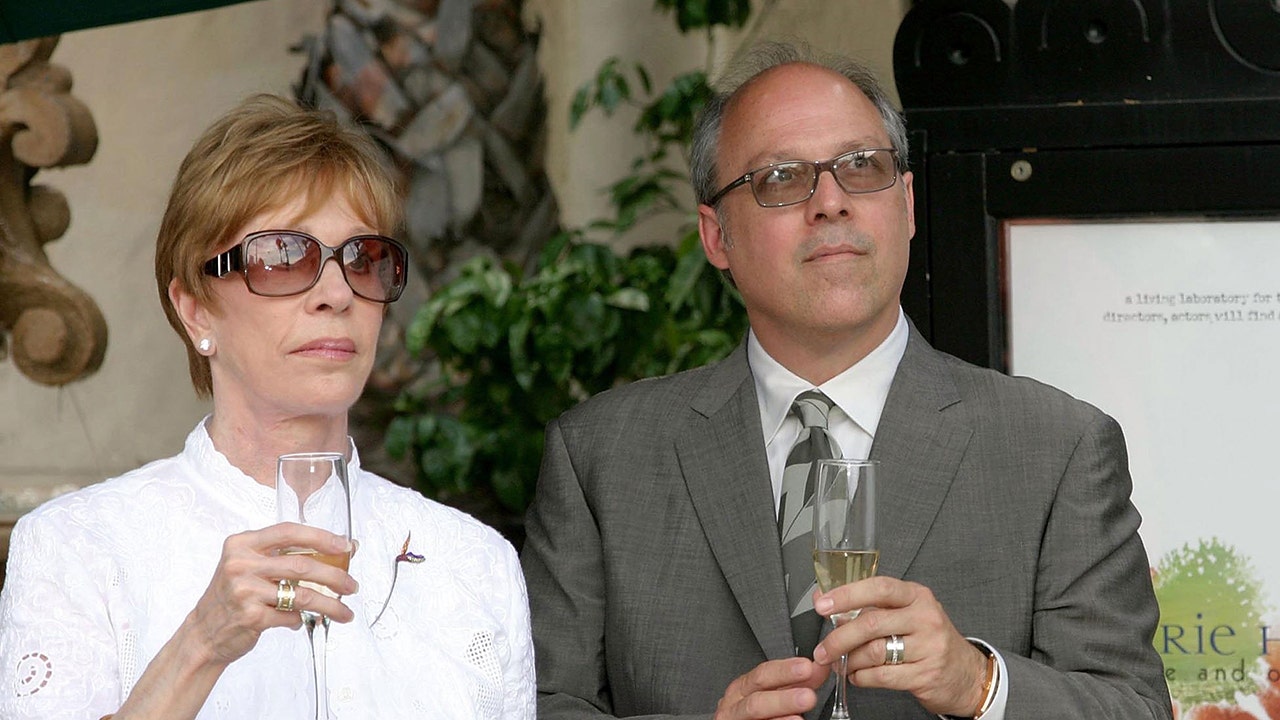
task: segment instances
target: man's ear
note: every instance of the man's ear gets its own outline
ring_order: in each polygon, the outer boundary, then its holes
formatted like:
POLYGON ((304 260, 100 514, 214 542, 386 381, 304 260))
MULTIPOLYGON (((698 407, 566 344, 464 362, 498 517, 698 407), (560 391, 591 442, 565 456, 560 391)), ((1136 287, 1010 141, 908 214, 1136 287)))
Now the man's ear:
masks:
POLYGON ((914 198, 913 175, 910 171, 902 173, 901 180, 904 188, 908 228, 908 238, 913 238, 915 234, 916 228, 914 214, 914 198))
POLYGON ((722 227, 716 210, 709 205, 701 204, 698 208, 698 227, 701 243, 705 254, 708 260, 712 265, 721 270, 728 270, 729 264, 725 244, 728 238, 722 227))

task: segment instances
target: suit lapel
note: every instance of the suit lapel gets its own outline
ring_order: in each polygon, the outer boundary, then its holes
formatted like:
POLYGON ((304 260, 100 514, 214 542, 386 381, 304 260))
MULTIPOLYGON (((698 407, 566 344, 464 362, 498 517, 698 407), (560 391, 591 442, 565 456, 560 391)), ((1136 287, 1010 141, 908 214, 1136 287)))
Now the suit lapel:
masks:
POLYGON ((899 578, 905 574, 933 523, 955 475, 973 432, 961 414, 942 412, 961 401, 943 355, 932 349, 912 326, 907 347, 890 389, 872 447, 871 458, 881 461, 880 502, 881 554, 878 574, 899 578))
POLYGON ((745 346, 741 346, 716 368, 708 382, 691 401, 695 417, 676 442, 677 457, 694 507, 713 554, 752 631, 768 659, 790 657, 793 651, 771 488, 754 385, 747 366, 745 346))

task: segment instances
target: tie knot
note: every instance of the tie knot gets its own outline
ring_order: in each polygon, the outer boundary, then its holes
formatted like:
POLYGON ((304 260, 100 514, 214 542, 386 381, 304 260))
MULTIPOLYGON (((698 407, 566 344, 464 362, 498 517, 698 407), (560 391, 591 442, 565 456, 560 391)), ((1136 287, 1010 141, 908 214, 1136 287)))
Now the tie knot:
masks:
POLYGON ((810 428, 814 427, 827 428, 828 424, 828 418, 832 403, 825 394, 817 390, 809 390, 798 395, 792 405, 792 413, 798 417, 805 428, 810 428))

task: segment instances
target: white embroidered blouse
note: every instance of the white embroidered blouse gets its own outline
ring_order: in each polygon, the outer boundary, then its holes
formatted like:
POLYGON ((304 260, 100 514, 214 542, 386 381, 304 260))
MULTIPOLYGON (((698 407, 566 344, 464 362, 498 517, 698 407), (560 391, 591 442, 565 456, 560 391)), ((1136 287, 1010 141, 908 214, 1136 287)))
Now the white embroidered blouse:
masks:
MULTIPOLYGON (((51 501, 23 517, 13 532, 6 584, 0 597, 0 719, 93 720, 117 710, 153 657, 172 636, 208 585, 227 535, 275 524, 275 492, 238 471, 214 448, 202 423, 189 435, 183 453, 51 501)), ((526 591, 515 551, 497 532, 472 518, 361 469, 354 451, 349 469, 354 537, 361 543, 349 570, 361 586, 357 594, 344 599, 356 616, 351 623, 331 625, 327 667, 331 715, 342 719, 444 718, 535 718, 535 678, 526 591), (417 562, 400 559, 406 538, 417 562), (370 625, 390 595, 390 602, 377 624, 370 625)), ((313 690, 306 631, 277 628, 264 632, 254 649, 226 669, 197 717, 201 719, 307 718, 313 690)))

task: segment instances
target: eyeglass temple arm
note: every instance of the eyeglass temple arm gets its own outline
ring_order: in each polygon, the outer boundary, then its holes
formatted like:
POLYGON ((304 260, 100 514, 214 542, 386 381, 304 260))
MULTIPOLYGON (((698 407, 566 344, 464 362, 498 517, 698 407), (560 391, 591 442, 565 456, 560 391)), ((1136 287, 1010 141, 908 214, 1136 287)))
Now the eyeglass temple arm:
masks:
POLYGON ((711 207, 715 207, 719 201, 731 191, 751 180, 752 173, 748 172, 728 184, 708 200, 707 205, 711 207))
POLYGON ((230 273, 241 270, 243 266, 240 246, 236 246, 216 256, 205 263, 203 269, 205 274, 220 278, 224 277, 230 273))

